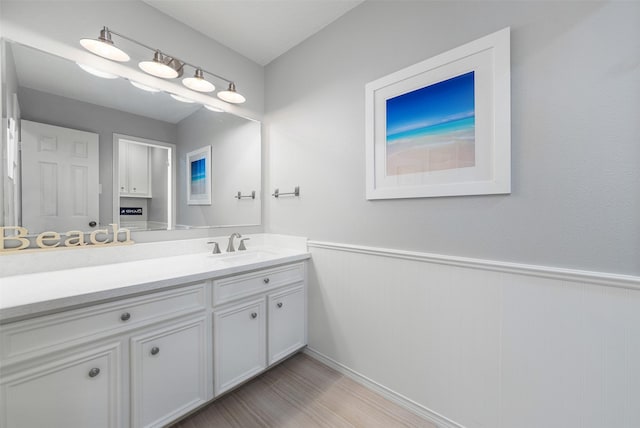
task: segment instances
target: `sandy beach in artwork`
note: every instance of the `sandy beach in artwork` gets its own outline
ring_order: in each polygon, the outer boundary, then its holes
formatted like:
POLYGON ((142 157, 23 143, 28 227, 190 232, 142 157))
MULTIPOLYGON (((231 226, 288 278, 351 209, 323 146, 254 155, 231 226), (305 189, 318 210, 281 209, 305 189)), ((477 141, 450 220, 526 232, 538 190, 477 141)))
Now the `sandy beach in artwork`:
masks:
POLYGON ((459 168, 471 167, 475 166, 475 141, 474 128, 454 132, 404 139, 387 144, 387 176, 431 172, 459 168))

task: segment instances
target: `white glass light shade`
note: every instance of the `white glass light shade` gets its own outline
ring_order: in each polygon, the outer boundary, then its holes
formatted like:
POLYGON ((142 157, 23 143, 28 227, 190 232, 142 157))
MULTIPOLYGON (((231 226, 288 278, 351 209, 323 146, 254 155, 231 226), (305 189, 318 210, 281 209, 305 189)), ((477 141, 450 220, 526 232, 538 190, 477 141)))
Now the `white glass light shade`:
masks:
POLYGON ((204 104, 204 107, 209 110, 215 112, 224 112, 224 110, 218 107, 213 106, 204 104))
POLYGON ((215 86, 211 83, 204 79, 203 69, 196 69, 194 77, 190 77, 183 79, 183 83, 186 87, 195 91, 204 92, 211 92, 215 90, 215 86))
POLYGON ((142 90, 153 93, 160 92, 160 90, 134 81, 130 81, 131 84, 135 87, 142 90))
POLYGON ((106 72, 102 71, 86 65, 85 64, 77 63, 78 66, 88 73, 89 73, 97 77, 109 79, 117 79, 118 77, 119 76, 106 72))
POLYGON ((186 87, 195 91, 204 92, 211 92, 215 90, 215 86, 211 83, 202 78, 191 77, 185 78, 182 82, 186 87))
POLYGON ((193 103, 196 102, 187 98, 182 97, 174 94, 170 94, 171 97, 179 101, 186 103, 193 103))
POLYGON ((80 43, 84 48, 93 53, 99 56, 112 60, 120 62, 126 62, 130 60, 130 57, 123 51, 107 41, 96 39, 81 39, 80 43))
POLYGON ((139 68, 145 72, 154 76, 162 78, 168 78, 168 79, 177 77, 179 73, 174 69, 160 62, 152 61, 143 61, 139 63, 139 68))
POLYGON ((231 103, 236 104, 244 103, 246 101, 245 97, 235 91, 235 85, 232 81, 229 85, 228 90, 218 92, 217 96, 224 101, 231 103))

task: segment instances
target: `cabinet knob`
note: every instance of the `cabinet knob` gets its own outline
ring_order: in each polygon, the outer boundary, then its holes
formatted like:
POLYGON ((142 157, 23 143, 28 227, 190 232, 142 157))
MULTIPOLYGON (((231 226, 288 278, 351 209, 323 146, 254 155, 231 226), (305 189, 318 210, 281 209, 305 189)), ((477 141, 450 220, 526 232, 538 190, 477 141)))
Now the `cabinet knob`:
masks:
POLYGON ((264 278, 263 281, 265 284, 269 284, 270 280, 269 278, 264 278))
POLYGON ((153 355, 157 355, 159 352, 159 348, 157 347, 153 347, 150 352, 152 356, 153 355))
POLYGON ((253 319, 257 318, 257 314, 258 313, 254 312, 252 313, 251 314, 251 318, 253 319))
POLYGON ((89 377, 93 378, 99 375, 100 371, 100 369, 98 368, 93 368, 88 372, 89 377))
POLYGON ((122 314, 120 318, 123 321, 128 321, 131 317, 130 313, 126 312, 122 314))
POLYGON ((283 304, 282 302, 278 302, 277 305, 278 308, 282 308, 283 304))

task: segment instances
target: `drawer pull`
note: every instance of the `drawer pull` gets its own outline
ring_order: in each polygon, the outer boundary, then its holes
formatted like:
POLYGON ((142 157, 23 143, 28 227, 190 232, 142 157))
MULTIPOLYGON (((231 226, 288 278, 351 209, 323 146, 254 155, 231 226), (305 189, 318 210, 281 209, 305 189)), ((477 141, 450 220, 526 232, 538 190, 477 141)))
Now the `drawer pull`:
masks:
POLYGON ((282 308, 283 304, 282 302, 278 302, 277 305, 278 308, 282 308))
POLYGON ((93 368, 88 372, 89 377, 93 378, 99 375, 100 371, 100 369, 98 368, 93 368))
POLYGON ((130 313, 126 312, 122 314, 120 318, 123 321, 128 321, 131 317, 130 313))
POLYGON ((158 347, 153 347, 150 352, 152 356, 153 355, 157 355, 159 352, 160 351, 158 347))
POLYGON ((264 278, 263 281, 265 284, 269 284, 270 280, 269 278, 264 278))
POLYGON ((252 312, 251 314, 251 318, 254 319, 258 318, 257 317, 257 313, 256 312, 252 312))

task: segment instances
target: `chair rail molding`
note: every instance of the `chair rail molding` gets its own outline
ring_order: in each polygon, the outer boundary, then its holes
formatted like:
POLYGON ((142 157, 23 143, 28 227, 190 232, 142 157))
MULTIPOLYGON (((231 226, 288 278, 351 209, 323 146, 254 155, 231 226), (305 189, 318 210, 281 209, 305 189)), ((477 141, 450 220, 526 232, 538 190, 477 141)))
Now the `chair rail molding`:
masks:
POLYGON ((483 270, 510 273, 552 279, 619 288, 640 290, 640 277, 638 276, 591 271, 500 261, 463 257, 376 247, 309 240, 307 244, 310 248, 325 249, 384 257, 439 264, 483 270))

